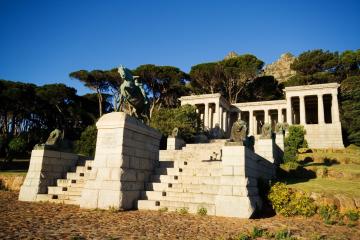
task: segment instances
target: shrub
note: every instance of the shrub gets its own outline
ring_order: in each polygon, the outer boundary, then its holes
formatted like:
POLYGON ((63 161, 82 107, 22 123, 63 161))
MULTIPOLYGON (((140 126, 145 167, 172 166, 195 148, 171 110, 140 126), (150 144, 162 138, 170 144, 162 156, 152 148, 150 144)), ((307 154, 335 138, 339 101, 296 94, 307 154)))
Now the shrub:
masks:
POLYGON ((8 145, 9 153, 10 158, 12 158, 16 156, 22 155, 22 154, 26 153, 26 152, 28 145, 28 144, 25 138, 21 136, 18 136, 11 139, 8 145))
POLYGON ((207 209, 203 207, 202 207, 197 210, 197 214, 201 216, 206 216, 207 214, 207 209))
POLYGON ((242 234, 238 234, 234 239, 235 240, 249 240, 252 238, 248 235, 243 233, 242 234))
POLYGON ((79 139, 76 143, 76 147, 75 151, 80 154, 82 154, 90 157, 94 157, 95 153, 96 145, 97 133, 97 129, 95 125, 90 125, 92 126, 89 126, 81 133, 80 140, 79 139))
POLYGON ((358 220, 360 216, 360 213, 358 211, 354 210, 347 210, 344 214, 349 220, 354 222, 358 220))
POLYGON ((187 142, 192 142, 197 131, 197 127, 199 124, 199 116, 196 112, 196 107, 189 105, 185 105, 178 108, 172 108, 174 109, 167 108, 163 108, 159 110, 154 111, 150 122, 150 126, 160 131, 166 137, 170 135, 176 126, 179 130, 179 135, 187 142))
POLYGON ((284 230, 279 230, 279 231, 275 233, 275 239, 278 240, 295 240, 296 238, 291 236, 291 233, 289 229, 282 229, 284 230))
POLYGON ((255 226, 254 226, 250 235, 251 235, 252 238, 255 238, 262 237, 266 231, 263 229, 259 228, 255 226))
POLYGON ((166 207, 161 207, 163 208, 160 208, 157 210, 161 213, 167 212, 168 210, 168 208, 166 207))
POLYGON ((284 146, 285 146, 284 153, 284 162, 293 162, 297 160, 297 150, 300 148, 307 148, 308 146, 306 141, 304 137, 306 132, 303 126, 299 125, 293 125, 289 127, 289 131, 288 135, 285 139, 284 146))
POLYGON ((299 192, 296 192, 290 189, 283 183, 278 182, 271 187, 270 192, 268 197, 273 207, 277 214, 280 214, 286 216, 302 215, 303 216, 313 216, 316 212, 316 207, 311 198, 304 194, 299 192))
POLYGON ((327 205, 323 205, 325 206, 320 206, 318 212, 320 216, 326 225, 327 224, 332 225, 339 221, 340 217, 340 213, 336 206, 334 205, 331 206, 327 205))
POLYGON ((188 214, 188 208, 184 207, 179 209, 178 208, 178 212, 182 215, 188 214))

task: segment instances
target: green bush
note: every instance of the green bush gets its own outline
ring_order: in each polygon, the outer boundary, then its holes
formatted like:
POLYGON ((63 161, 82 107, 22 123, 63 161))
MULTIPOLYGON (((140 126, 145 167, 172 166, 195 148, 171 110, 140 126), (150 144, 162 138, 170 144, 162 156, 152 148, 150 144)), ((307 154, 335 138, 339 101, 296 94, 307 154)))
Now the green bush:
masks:
POLYGON ((26 152, 28 145, 28 143, 25 138, 21 136, 18 136, 11 139, 8 145, 9 154, 10 158, 12 158, 20 155, 20 156, 26 152))
POLYGON ((275 233, 275 239, 278 240, 295 240, 296 238, 292 236, 291 235, 291 231, 288 229, 282 229, 284 230, 279 230, 279 231, 275 233))
POLYGON ((330 205, 319 206, 318 212, 320 216, 326 225, 327 224, 332 225, 336 223, 340 220, 340 213, 336 206, 334 205, 330 206, 330 205))
POLYGON ((170 135, 176 126, 179 130, 180 137, 181 137, 187 142, 192 142, 197 131, 197 127, 199 122, 199 116, 196 112, 196 107, 189 105, 185 105, 178 108, 172 108, 174 109, 167 108, 163 108, 157 111, 154 111, 150 122, 150 126, 160 131, 166 137, 170 135))
POLYGON ((268 197, 273 207, 277 214, 280 214, 286 216, 291 216, 300 215, 309 217, 316 213, 316 207, 312 199, 305 194, 298 192, 294 191, 288 187, 283 183, 278 182, 271 187, 270 192, 268 197))
POLYGON ((360 215, 359 211, 353 210, 347 210, 344 214, 350 221, 354 221, 355 222, 359 219, 360 215))
POLYGON ((81 133, 80 140, 77 141, 76 144, 75 150, 77 153, 85 155, 90 157, 94 157, 95 153, 96 145, 97 133, 97 129, 95 125, 90 125, 81 133))
POLYGON ((304 137, 306 132, 303 126, 299 125, 291 125, 293 126, 289 126, 289 131, 288 135, 285 139, 284 146, 285 146, 284 153, 284 161, 285 163, 290 162, 295 162, 297 159, 297 150, 300 148, 306 148, 308 147, 307 142, 304 137))
POLYGON ((207 214, 207 209, 203 207, 202 207, 197 210, 197 214, 201 216, 206 216, 207 214))
POLYGON ((262 237, 265 233, 266 231, 263 229, 259 228, 255 226, 254 226, 252 230, 250 236, 251 234, 251 237, 255 239, 255 238, 262 237))

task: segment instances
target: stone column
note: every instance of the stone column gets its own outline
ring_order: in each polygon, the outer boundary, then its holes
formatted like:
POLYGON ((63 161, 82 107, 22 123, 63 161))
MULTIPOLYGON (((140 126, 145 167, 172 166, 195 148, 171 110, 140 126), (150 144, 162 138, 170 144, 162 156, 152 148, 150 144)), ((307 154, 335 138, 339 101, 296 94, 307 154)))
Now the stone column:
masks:
POLYGON ((254 132, 254 121, 253 110, 249 110, 249 134, 250 136, 255 135, 254 132))
POLYGON ((220 108, 219 103, 215 103, 215 111, 213 119, 213 126, 214 128, 216 124, 219 124, 219 128, 220 126, 220 115, 219 117, 220 108))
POLYGON ((319 94, 317 95, 318 101, 318 124, 324 124, 324 111, 323 98, 323 94, 319 94))
POLYGON ((209 116, 208 114, 209 121, 208 119, 209 123, 208 121, 208 126, 210 129, 213 128, 214 124, 214 116, 213 111, 211 107, 209 107, 209 116))
POLYGON ((291 97, 288 97, 286 100, 286 108, 287 122, 290 126, 291 125, 293 124, 292 117, 292 108, 291 97))
POLYGON ((226 109, 223 113, 223 129, 226 134, 228 126, 227 119, 227 113, 226 109))
POLYGON ((209 127, 209 103, 205 103, 204 106, 205 106, 204 111, 204 127, 205 129, 209 127))
POLYGON ((283 123, 284 121, 282 114, 282 108, 278 108, 278 121, 277 119, 278 123, 283 123))
POLYGON ((219 124, 220 130, 221 128, 224 132, 225 131, 224 127, 223 114, 223 109, 220 105, 219 110, 219 115, 218 113, 219 120, 219 124))
POLYGON ((269 111, 270 110, 266 109, 264 111, 264 123, 270 123, 269 120, 269 111))
POLYGON ((299 97, 300 101, 300 123, 301 125, 305 125, 306 123, 305 111, 305 107, 304 96, 301 96, 299 97))
POLYGON ((332 108, 331 106, 332 112, 332 123, 336 123, 340 122, 339 113, 339 109, 338 102, 337 93, 333 93, 332 96, 332 108))

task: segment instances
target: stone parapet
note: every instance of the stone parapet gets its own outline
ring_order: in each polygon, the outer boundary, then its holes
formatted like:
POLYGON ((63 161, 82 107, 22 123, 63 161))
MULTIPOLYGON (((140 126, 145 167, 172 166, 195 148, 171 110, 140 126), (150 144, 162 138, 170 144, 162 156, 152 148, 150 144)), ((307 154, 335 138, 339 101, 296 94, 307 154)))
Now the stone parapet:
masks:
POLYGON ((256 210, 261 208, 262 203, 257 191, 252 190, 257 188, 258 183, 258 179, 268 180, 274 177, 275 172, 274 165, 269 161, 256 154, 249 149, 243 146, 224 146, 222 149, 222 175, 220 179, 219 190, 215 200, 216 212, 216 216, 221 216, 245 218, 251 217, 256 210))
POLYGON ((181 150, 186 144, 184 140, 180 138, 176 137, 168 137, 167 140, 167 150, 181 150))
POLYGON ((75 166, 77 162, 79 157, 75 154, 56 151, 49 150, 43 149, 45 150, 33 150, 31 156, 29 168, 24 182, 20 189, 19 198, 20 201, 35 201, 37 194, 47 193, 47 187, 56 185, 56 180, 64 176, 66 173, 68 171, 75 166))

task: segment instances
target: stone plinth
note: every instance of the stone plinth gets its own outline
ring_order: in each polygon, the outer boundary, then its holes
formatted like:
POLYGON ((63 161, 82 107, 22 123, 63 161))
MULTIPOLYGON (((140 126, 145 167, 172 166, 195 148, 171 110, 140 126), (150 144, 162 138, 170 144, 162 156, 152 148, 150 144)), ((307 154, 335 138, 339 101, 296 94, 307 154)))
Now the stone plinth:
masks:
POLYGON ((168 137, 167 140, 167 150, 181 150, 186 144, 184 140, 180 138, 176 137, 168 137))
POLYGON ((234 146, 224 146, 222 149, 222 173, 219 191, 215 201, 216 209, 216 215, 221 216, 245 218, 249 218, 254 214, 255 210, 261 208, 262 202, 258 193, 258 179, 268 180, 274 177, 274 168, 272 163, 264 159, 247 148, 243 146, 234 146))
POLYGON ((274 155, 274 141, 271 139, 263 139, 259 138, 261 139, 256 140, 254 148, 256 153, 265 159, 273 163, 275 162, 274 155))
POLYGON ((102 116, 97 123, 98 132, 95 157, 91 172, 83 190, 80 202, 80 207, 85 208, 94 208, 107 209, 111 208, 120 209, 133 209, 136 200, 140 198, 140 192, 144 190, 144 186, 152 172, 159 157, 159 146, 161 135, 159 132, 145 125, 138 120, 122 112, 114 112, 102 116))
POLYGON ((44 150, 33 150, 31 156, 29 168, 24 182, 20 189, 19 198, 20 201, 35 201, 37 194, 42 194, 47 193, 47 186, 54 186, 58 178, 62 178, 72 167, 74 167, 78 159, 78 155, 70 153, 48 150, 42 149, 44 150))

